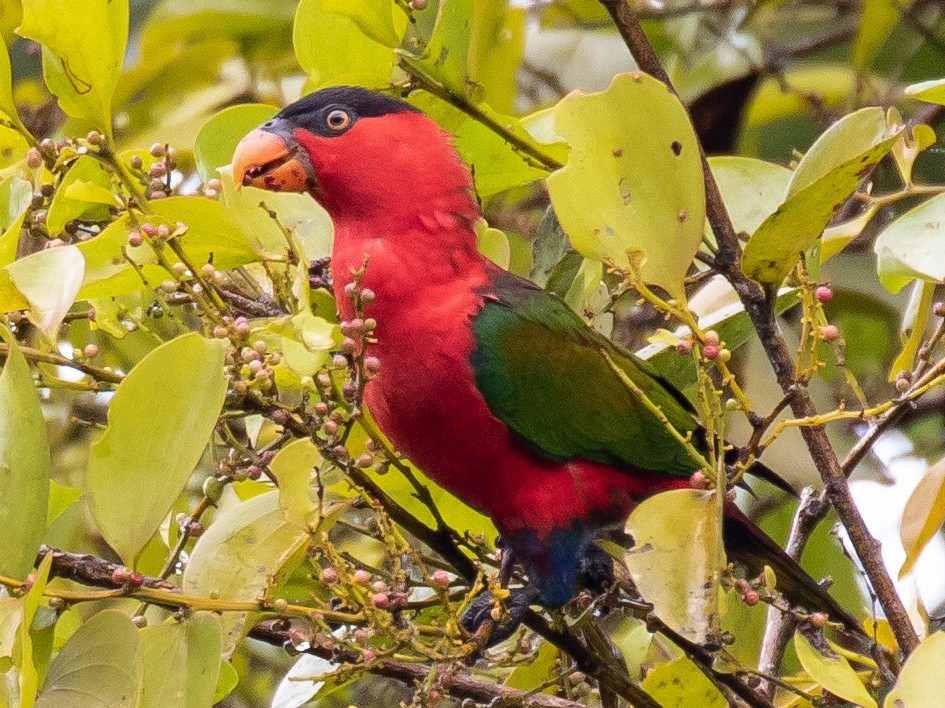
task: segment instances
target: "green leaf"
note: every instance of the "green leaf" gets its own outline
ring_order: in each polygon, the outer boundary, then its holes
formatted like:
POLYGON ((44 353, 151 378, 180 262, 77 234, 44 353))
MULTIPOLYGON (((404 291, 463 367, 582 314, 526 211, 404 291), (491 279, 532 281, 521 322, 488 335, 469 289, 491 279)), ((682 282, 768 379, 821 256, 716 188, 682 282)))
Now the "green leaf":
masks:
POLYGON ((235 147, 242 137, 251 130, 273 117, 279 109, 271 105, 254 103, 230 106, 213 115, 200 129, 197 135, 194 147, 194 156, 199 174, 204 181, 217 177, 218 169, 230 164, 235 147))
POLYGON ((281 257, 289 247, 279 224, 292 232, 297 242, 304 245, 305 257, 313 259, 330 254, 333 229, 331 220, 326 211, 307 194, 283 192, 268 192, 251 186, 235 190, 230 170, 220 170, 219 175, 223 185, 223 201, 230 216, 254 242, 258 242, 258 256, 263 257, 281 257), (278 225, 262 207, 262 203, 278 216, 278 225))
MULTIPOLYGON (((273 491, 250 498, 232 507, 215 519, 195 545, 184 573, 183 584, 185 592, 206 597, 214 596, 234 600, 253 601, 263 595, 274 577, 277 584, 301 562, 308 544, 308 535, 296 526, 286 521, 279 505, 279 493, 273 491)), ((223 637, 222 656, 228 659, 248 628, 250 613, 228 612, 221 616, 223 637)))
POLYGON ((0 525, 5 531, 0 537, 0 575, 23 579, 33 566, 46 524, 51 462, 44 419, 30 369, 15 340, 5 328, 0 327, 0 338, 6 341, 10 348, 0 375, 0 489, 4 490, 0 498, 0 525))
POLYGON ((922 82, 910 85, 904 89, 904 94, 918 100, 945 105, 945 79, 936 79, 922 82))
POLYGON ((98 160, 86 155, 78 158, 67 172, 53 198, 47 213, 47 225, 51 233, 61 232, 67 221, 75 219, 84 219, 90 221, 103 221, 109 219, 109 209, 107 205, 115 205, 115 199, 112 195, 112 184, 110 174, 98 160), (94 186, 100 187, 98 191, 91 191, 94 186), (90 193, 94 195, 93 199, 88 198, 90 193), (107 201, 102 201, 103 192, 107 201))
MULTIPOLYGON (((216 268, 225 270, 246 264, 267 251, 255 236, 238 224, 223 204, 201 196, 175 196, 153 202, 146 220, 156 225, 163 224, 174 230, 178 221, 186 225, 187 230, 180 241, 193 263, 198 266, 212 259, 216 268)), ((167 277, 167 272, 157 265, 157 258, 150 246, 146 243, 138 247, 129 247, 127 241, 133 226, 129 218, 125 216, 114 221, 97 236, 78 245, 86 260, 85 277, 77 298, 84 300, 125 294, 146 288, 138 274, 125 259, 123 251, 140 266, 141 272, 152 288, 167 277)))
POLYGON ((508 237, 502 230, 488 226, 482 219, 477 226, 477 243, 479 252, 504 269, 508 269, 511 257, 511 249, 508 237))
POLYGON ((736 232, 751 234, 775 211, 784 199, 792 173, 786 168, 779 165, 752 158, 737 156, 719 156, 707 158, 720 190, 727 210, 736 232))
POLYGON ((569 140, 572 153, 566 166, 548 177, 548 189, 556 214, 575 248, 589 258, 629 265, 628 252, 645 256, 641 274, 646 283, 659 285, 676 298, 685 300, 683 280, 702 238, 705 215, 703 180, 697 142, 684 108, 662 83, 646 74, 619 74, 605 92, 585 95, 569 95, 555 108, 555 130, 569 140))
POLYGON ((48 89, 57 96, 60 106, 69 116, 90 121, 111 137, 111 108, 112 98, 123 63, 128 33, 128 0, 88 0, 82 3, 81 13, 69 0, 23 0, 23 19, 17 33, 43 44, 43 70, 48 89))
POLYGON ((715 493, 688 489, 680 489, 657 494, 645 500, 632 511, 626 524, 626 532, 634 538, 635 545, 625 553, 624 560, 641 595, 654 605, 654 613, 670 626, 694 642, 703 642, 719 626, 720 570, 724 565, 724 553, 721 543, 721 519, 715 493))
POLYGON ((799 630, 794 633, 794 647, 801 665, 813 680, 829 692, 841 698, 864 708, 876 708, 877 704, 845 657, 836 655, 826 656, 814 647, 811 643, 799 630))
POLYGON ((116 610, 107 610, 98 613, 80 627, 64 646, 50 666, 44 686, 36 701, 36 708, 77 708, 77 697, 81 696, 81 708, 115 708, 126 706, 133 708, 137 705, 141 687, 142 661, 137 630, 126 615, 116 610))
POLYGON ((80 249, 72 244, 38 252, 13 262, 3 267, 15 287, 29 303, 29 319, 53 341, 64 318, 75 301, 82 282, 85 270, 85 261, 80 249))
POLYGON ((473 32, 473 0, 440 0, 435 26, 424 50, 423 56, 419 58, 404 58, 409 63, 415 65, 425 74, 460 95, 474 98, 477 86, 469 74, 469 61, 470 45, 473 32))
POLYGON ((663 708, 689 708, 696 705, 702 708, 724 708, 729 705, 727 700, 699 668, 688 657, 680 657, 669 662, 659 664, 647 674, 641 685, 663 708))
POLYGON ((893 221, 879 235, 874 243, 874 251, 877 255, 877 269, 881 283, 890 291, 897 292, 915 278, 934 283, 941 283, 945 275, 945 250, 941 246, 941 235, 945 226, 945 194, 939 194, 913 208, 893 221))
POLYGON ((219 677, 213 700, 214 706, 228 696, 237 686, 239 682, 239 674, 230 662, 224 661, 219 664, 219 677))
POLYGON ((323 4, 324 0, 301 0, 298 7, 293 28, 293 43, 298 63, 308 75, 313 88, 334 84, 350 83, 375 88, 385 88, 389 86, 392 69, 395 62, 394 50, 372 39, 364 33, 356 22, 350 18, 330 12, 323 4))
POLYGON ((900 523, 900 535, 906 556, 899 571, 899 579, 910 573, 926 545, 945 524, 945 457, 930 465, 907 500, 900 523))
POLYGON ((766 286, 777 287, 798 261, 800 254, 814 245, 828 223, 861 182, 890 149, 902 130, 902 126, 887 126, 885 115, 881 108, 864 108, 841 119, 821 135, 798 165, 792 177, 785 202, 756 229, 745 246, 741 266, 747 276, 766 286))
POLYGON ((271 461, 270 468, 278 481, 279 505, 287 522, 303 530, 307 530, 312 514, 316 507, 311 497, 310 486, 314 468, 321 460, 321 456, 310 439, 299 439, 281 449, 271 461))
POLYGON ((898 24, 901 5, 899 0, 865 0, 862 9, 860 22, 852 48, 852 61, 858 67, 865 68, 869 65, 879 48, 885 43, 894 27, 898 24))
POLYGON ((364 34, 382 45, 393 48, 399 46, 407 26, 408 19, 402 8, 391 0, 322 0, 321 4, 323 11, 345 16, 354 21, 364 34))
POLYGON ((945 673, 945 633, 940 631, 931 634, 921 642, 908 658, 899 675, 896 684, 884 699, 884 708, 923 708, 941 703, 941 689, 937 679, 945 673))
POLYGON ((204 708, 213 704, 220 672, 221 630, 218 617, 210 613, 201 612, 182 622, 171 622, 145 628, 139 633, 144 670, 143 687, 139 708, 163 708, 170 705, 176 708, 204 708))
POLYGON ((153 350, 134 367, 117 389, 108 409, 108 424, 104 435, 91 446, 88 474, 88 498, 93 517, 106 540, 128 566, 133 566, 139 554, 170 510, 200 458, 210 438, 223 404, 226 388, 223 372, 224 343, 218 340, 207 340, 194 332, 179 337, 153 350))

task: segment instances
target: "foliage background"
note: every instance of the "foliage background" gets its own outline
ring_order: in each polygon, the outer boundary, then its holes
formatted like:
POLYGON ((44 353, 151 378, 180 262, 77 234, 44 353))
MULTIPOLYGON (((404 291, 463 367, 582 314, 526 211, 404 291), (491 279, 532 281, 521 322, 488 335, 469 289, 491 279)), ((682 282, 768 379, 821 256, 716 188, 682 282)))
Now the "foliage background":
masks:
MULTIPOLYGON (((662 323, 662 315, 629 293, 610 301, 617 284, 595 260, 564 254, 542 179, 568 152, 552 134, 550 108, 573 90, 600 91, 634 65, 602 6, 589 0, 519 3, 449 0, 436 31, 437 2, 406 15, 398 3, 309 0, 130 1, 95 0, 78 8, 52 0, 3 1, 0 28, 11 55, 11 80, 0 60, 0 108, 11 121, 0 129, 0 311, 31 311, 33 327, 18 315, 7 318, 23 345, 88 365, 84 373, 53 359, 30 359, 42 402, 52 483, 47 510, 0 507, 23 533, 6 543, 4 576, 25 577, 37 543, 121 562, 148 576, 160 574, 180 536, 176 520, 212 495, 219 504, 201 516, 205 554, 187 544, 196 596, 211 582, 250 602, 267 586, 291 603, 328 597, 312 567, 298 562, 309 506, 305 488, 319 452, 281 437, 285 422, 269 408, 232 402, 233 381, 265 395, 258 379, 231 366, 229 407, 236 422, 216 425, 226 383, 217 375, 226 345, 184 338, 162 357, 156 346, 190 331, 213 332, 215 305, 172 265, 144 254, 140 277, 119 255, 136 223, 186 224, 185 252, 198 267, 214 254, 209 276, 247 282, 288 308, 295 318, 252 318, 253 334, 285 360, 272 366, 283 404, 296 406, 338 342, 332 302, 284 258, 285 238, 278 225, 256 207, 259 194, 233 192, 223 169, 239 136, 301 93, 333 83, 413 86, 412 99, 455 135, 461 154, 473 163, 489 229, 481 233, 482 250, 514 271, 546 281, 592 323, 631 349, 642 349, 662 323), (211 542, 229 523, 250 532, 279 526, 289 537, 268 539, 260 552, 278 581, 239 578, 211 542), (169 189, 132 169, 135 155, 149 171, 152 143, 176 150, 169 189), (252 502, 272 488, 246 477, 248 466, 270 463, 281 484, 281 501, 252 502), (107 373, 122 375, 140 371, 120 410, 107 373), (28 163, 29 144, 48 137, 68 142, 43 150, 43 166, 28 163), (525 143, 525 157, 485 125, 491 117, 525 143), (107 423, 124 456, 107 455, 97 430, 107 423), (150 216, 129 217, 129 199, 152 196, 150 216), (108 155, 98 161, 87 154, 101 152, 90 131, 104 132, 108 155), (44 183, 54 184, 53 196, 32 200, 44 183), (204 486, 216 474, 223 491, 204 486), (303 490, 293 504, 286 489, 303 490)), ((940 77, 945 53, 940 10, 935 3, 781 1, 744 2, 679 0, 637 9, 710 154, 736 154, 790 166, 837 119, 865 105, 896 105, 905 117, 940 128, 940 107, 903 96, 905 85, 940 77)), ((942 281, 945 249, 931 249, 917 284, 894 294, 882 286, 872 245, 879 232, 929 193, 909 192, 877 205, 872 219, 858 223, 856 199, 838 216, 843 252, 826 261, 813 278, 834 288, 826 314, 843 334, 842 361, 869 402, 895 397, 895 376, 931 326, 932 283, 942 281)), ((869 522, 892 554, 887 560, 895 577, 905 553, 890 501, 903 504, 943 447, 941 391, 932 391, 905 416, 882 454, 861 464, 852 484, 869 522)), ((264 705, 296 661, 295 653, 249 640, 239 642, 219 679, 223 706, 264 705)), ((51 656, 96 609, 106 606, 133 613, 140 601, 85 598, 60 614, 44 606, 33 625, 33 652, 41 678, 51 656)), ((302 262, 327 255, 331 226, 307 198, 267 195, 302 262)), ((804 564, 815 577, 831 575, 836 595, 852 608, 864 606, 863 591, 826 523, 810 542, 804 564)), ((338 682, 313 698, 313 705, 391 705, 412 695, 402 683, 369 675, 338 682)), ((757 410, 770 410, 780 397, 757 341, 748 337, 730 363, 757 410)), ((25 639, 13 635, 30 596, 1 605, 8 700, 22 700, 25 639)), ((537 646, 510 666, 491 666, 482 675, 529 691, 553 675, 558 656, 537 646)), ((609 629, 631 666, 666 664, 669 656, 637 620, 611 621, 609 629)), ((793 429, 767 449, 764 461, 798 486, 820 483, 793 429)), ((814 393, 820 411, 853 400, 849 379, 823 344, 814 393)), ((731 653, 753 664, 764 612, 730 600, 726 625, 739 638, 731 653)), ((45 447, 34 419, 0 426, 5 459, 42 459, 45 447)), ((776 540, 783 540, 795 503, 763 491, 745 503, 776 540)), ((451 527, 469 531, 485 553, 495 539, 488 521, 433 489, 451 527)), ((939 577, 928 577, 943 555, 940 534, 913 575, 932 617, 945 599, 939 577)), ((207 663, 217 641, 205 615, 184 623, 194 636, 153 639, 162 650, 180 644, 207 663)), ((31 405, 32 388, 10 354, 0 384, 7 411, 31 405)), ((941 184, 943 153, 937 143, 917 156, 912 174, 915 184, 941 184)), ((365 566, 383 562, 383 548, 351 531, 334 540, 365 566)), ((377 477, 385 491, 429 522, 403 477, 377 477)), ((121 621, 105 613, 95 636, 138 646, 121 621)), ((887 158, 871 177, 876 194, 898 190, 896 163, 887 158)), ((830 426, 833 443, 843 452, 856 442, 856 422, 830 426)), ((12 481, 6 495, 19 503, 37 491, 36 478, 12 481)), ((802 336, 799 307, 781 315, 789 339, 802 336)), ((352 458, 364 454, 365 431, 355 427, 348 443, 352 458)), ((367 510, 346 510, 348 525, 378 523, 367 510)), ((727 305, 723 296, 703 296, 703 315, 727 305)), ((733 414, 730 435, 745 440, 750 429, 733 414)), ((325 465, 322 470, 338 495, 351 493, 325 465)), ((89 589, 57 578, 52 588, 87 593, 89 589)), ((155 627, 166 614, 152 605, 147 619, 155 627)), ((144 679, 159 661, 144 653, 144 679)), ((934 507, 921 510, 933 522, 943 511, 934 507)), ((912 578, 905 579, 904 594, 914 599, 912 578)), ((208 690, 195 678, 192 697, 208 690)))

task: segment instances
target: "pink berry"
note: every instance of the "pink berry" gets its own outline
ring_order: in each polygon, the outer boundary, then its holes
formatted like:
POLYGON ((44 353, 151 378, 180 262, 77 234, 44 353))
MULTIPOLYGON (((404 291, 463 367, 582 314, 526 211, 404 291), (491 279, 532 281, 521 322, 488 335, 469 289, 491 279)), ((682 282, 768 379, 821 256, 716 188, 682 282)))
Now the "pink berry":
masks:
POLYGON ((678 354, 683 355, 688 355, 692 350, 693 345, 691 341, 686 339, 682 339, 675 345, 675 349, 678 354))
POLYGON ((758 592, 753 590, 746 591, 743 596, 743 599, 746 605, 751 606, 755 605, 759 602, 760 598, 758 592))
POLYGON ((833 325, 827 325, 820 328, 820 334, 823 340, 827 342, 835 342, 839 337, 839 330, 837 326, 833 325))
POLYGON ((703 355, 707 360, 713 360, 717 358, 721 350, 718 345, 707 344, 703 348, 703 355))
POLYGON ((356 583, 362 585, 366 585, 370 581, 371 575, 370 573, 363 569, 356 569, 353 575, 353 578, 356 583))
POLYGON ((822 303, 826 303, 832 300, 834 295, 832 289, 827 286, 818 286, 815 291, 815 296, 818 301, 822 303))
POLYGON ((720 338, 717 332, 713 330, 707 330, 703 336, 703 340, 706 345, 711 345, 718 346, 720 343, 720 338))
POLYGON ((372 603, 375 607, 382 608, 386 608, 390 603, 390 599, 387 593, 382 592, 378 592, 373 594, 372 599, 372 603))
POLYGON ((323 569, 321 573, 321 578, 322 582, 330 584, 336 583, 339 578, 338 572, 333 568, 329 567, 323 569))
POLYGON ((450 583, 449 575, 443 570, 436 570, 431 577, 431 585, 437 589, 444 590, 448 588, 450 583))

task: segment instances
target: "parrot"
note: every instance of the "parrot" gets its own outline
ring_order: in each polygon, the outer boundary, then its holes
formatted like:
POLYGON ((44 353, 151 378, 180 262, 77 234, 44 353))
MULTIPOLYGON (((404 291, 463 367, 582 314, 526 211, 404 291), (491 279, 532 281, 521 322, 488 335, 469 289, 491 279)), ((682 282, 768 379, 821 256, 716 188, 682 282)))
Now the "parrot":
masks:
MULTIPOLYGON (((688 400, 647 363, 589 327, 561 298, 493 263, 477 250, 476 224, 482 217, 470 167, 458 155, 447 132, 423 112, 398 97, 360 87, 334 86, 305 95, 241 138, 230 163, 236 185, 310 194, 328 213, 334 225, 331 268, 339 318, 352 320, 354 306, 345 292, 364 263, 360 285, 376 294, 363 313, 377 322, 366 351, 381 363, 377 375, 364 385, 364 403, 380 430, 403 454, 446 490, 492 519, 505 547, 526 570, 529 590, 521 604, 555 608, 570 602, 580 584, 600 584, 603 551, 595 541, 610 529, 621 528, 635 504, 657 492, 688 487, 696 465, 666 426, 626 385, 617 369, 636 384, 677 430, 698 444, 701 426, 688 400)), ((860 623, 732 502, 725 501, 723 538, 728 556, 756 575, 767 565, 775 571, 779 591, 804 608, 828 611, 831 618, 862 634, 860 623)), ((789 490, 790 486, 761 464, 749 471, 789 490)), ((488 603, 480 603, 478 614, 465 618, 473 627, 485 617, 488 603)))

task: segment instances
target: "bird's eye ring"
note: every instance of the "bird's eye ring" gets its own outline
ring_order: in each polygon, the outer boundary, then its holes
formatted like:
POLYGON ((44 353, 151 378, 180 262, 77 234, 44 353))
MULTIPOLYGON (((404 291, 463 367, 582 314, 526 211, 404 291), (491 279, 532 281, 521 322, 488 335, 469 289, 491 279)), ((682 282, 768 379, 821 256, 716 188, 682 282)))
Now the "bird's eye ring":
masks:
POLYGON ((351 118, 348 112, 340 109, 336 109, 329 112, 326 117, 326 125, 332 130, 337 131, 341 131, 347 128, 351 122, 351 118))

